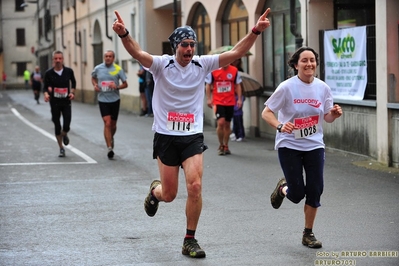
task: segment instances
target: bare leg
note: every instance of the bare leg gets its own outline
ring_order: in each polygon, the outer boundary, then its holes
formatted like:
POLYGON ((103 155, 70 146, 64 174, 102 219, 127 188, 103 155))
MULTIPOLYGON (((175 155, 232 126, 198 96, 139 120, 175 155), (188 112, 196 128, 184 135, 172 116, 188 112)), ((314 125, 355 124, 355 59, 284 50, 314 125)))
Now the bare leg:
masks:
POLYGON ((315 208, 305 204, 304 206, 305 222, 305 228, 307 228, 312 229, 313 227, 317 212, 317 208, 315 208))
POLYGON ((224 127, 225 119, 222 117, 217 120, 217 126, 216 131, 220 145, 224 145, 224 127))
POLYGON ((198 154, 186 159, 183 163, 183 168, 185 173, 187 190, 188 196, 186 204, 187 229, 192 230, 196 230, 201 212, 202 208, 202 185, 203 163, 203 154, 198 154))
MULTIPOLYGON (((202 208, 202 184, 203 162, 203 154, 198 154, 186 159, 183 163, 183 167, 186 178, 186 186, 188 195, 186 205, 187 229, 192 230, 196 230, 202 208)), ((178 178, 179 166, 165 166, 158 158, 159 172, 160 170, 161 185, 157 186, 153 191, 153 194, 159 201, 170 202, 174 200, 177 194, 178 188, 178 178)))
POLYGON ((113 124, 110 115, 103 117, 104 125, 104 136, 107 148, 111 147, 112 145, 113 131, 113 124))
POLYGON ((63 139, 63 135, 61 133, 60 135, 56 135, 57 142, 59 146, 60 150, 61 149, 63 148, 63 141, 62 143, 63 139))
POLYGON ((302 240, 302 244, 307 246, 311 248, 320 248, 322 247, 322 243, 316 239, 312 231, 317 211, 317 208, 315 208, 305 204, 304 208, 305 218, 305 228, 302 240))
POLYGON ((153 191, 153 194, 159 201, 170 202, 174 200, 177 194, 178 188, 178 180, 179 166, 168 166, 162 163, 160 159, 158 157, 158 163, 159 171, 160 175, 161 185, 157 186, 153 191))
POLYGON ((224 145, 228 145, 229 139, 230 139, 231 129, 231 123, 227 121, 225 121, 223 127, 224 127, 223 134, 223 141, 224 145))
POLYGON ((147 110, 147 100, 145 94, 146 93, 140 93, 141 104, 141 108, 143 112, 146 112, 147 110))

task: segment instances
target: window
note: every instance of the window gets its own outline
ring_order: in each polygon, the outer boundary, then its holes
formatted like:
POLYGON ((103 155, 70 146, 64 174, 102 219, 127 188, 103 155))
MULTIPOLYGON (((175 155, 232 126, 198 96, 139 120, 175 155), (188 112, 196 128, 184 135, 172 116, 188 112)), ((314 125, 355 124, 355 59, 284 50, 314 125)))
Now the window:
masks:
POLYGON ((47 36, 47 33, 51 31, 52 27, 52 23, 50 11, 49 9, 46 9, 44 17, 44 31, 47 36))
POLYGON ((26 45, 25 36, 25 29, 18 28, 20 29, 16 29, 17 45, 18 46, 24 46, 26 45))
POLYGON ((24 71, 27 69, 27 63, 25 62, 18 62, 16 63, 17 67, 17 76, 22 76, 24 75, 24 71))
POLYGON ((335 27, 338 29, 347 27, 351 27, 367 25, 375 24, 375 0, 335 0, 335 8, 336 12, 335 27))
POLYGON ((136 28, 134 27, 136 27, 135 23, 136 25, 135 21, 136 17, 135 14, 131 14, 131 24, 130 28, 131 30, 130 35, 134 38, 132 39, 138 40, 138 36, 136 36, 136 28))
POLYGON ((15 0, 15 11, 18 12, 24 12, 24 7, 21 7, 21 6, 24 2, 24 0, 15 0))
POLYGON ((128 73, 128 60, 122 60, 121 63, 122 68, 125 73, 128 73))
MULTIPOLYGON (((240 40, 245 37, 248 32, 248 13, 245 6, 241 0, 230 0, 227 4, 225 11, 223 15, 222 24, 222 36, 223 34, 222 43, 223 46, 230 45, 235 45, 240 40)), ((242 66, 245 72, 249 71, 248 61, 246 57, 242 57, 242 66)))
POLYGON ((263 83, 266 91, 273 92, 280 83, 293 75, 291 68, 287 64, 288 60, 295 51, 296 49, 296 39, 300 37, 298 34, 301 28, 300 20, 301 16, 300 9, 300 4, 298 0, 295 1, 296 17, 291 19, 290 15, 290 0, 272 0, 265 3, 264 10, 270 6, 272 12, 268 17, 271 23, 270 29, 266 30, 262 35, 263 41, 263 71, 264 69, 263 83), (291 32, 290 26, 291 20, 295 18, 296 32, 291 32))
POLYGON ((43 26, 42 28, 43 22, 43 18, 39 18, 38 21, 38 32, 39 38, 40 38, 44 37, 43 32, 43 26))
POLYGON ((83 34, 82 32, 83 37, 82 40, 83 38, 82 51, 82 63, 87 64, 87 46, 88 48, 87 41, 87 33, 86 29, 83 29, 83 34))
POLYGON ((202 55, 207 54, 210 50, 211 45, 210 42, 211 39, 210 34, 210 22, 209 17, 203 5, 199 4, 195 11, 192 28, 196 32, 197 36, 197 48, 196 50, 198 55, 202 55))
POLYGON ((367 26, 367 73, 368 79, 364 97, 364 99, 375 100, 376 98, 376 56, 375 23, 375 0, 334 0, 335 8, 336 12, 335 25, 337 29, 349 27, 363 26, 367 26))
POLYGON ((248 21, 248 13, 245 6, 241 0, 237 1, 238 0, 230 0, 228 3, 224 13, 222 22, 223 26, 223 45, 234 45, 248 33, 247 27, 248 21))

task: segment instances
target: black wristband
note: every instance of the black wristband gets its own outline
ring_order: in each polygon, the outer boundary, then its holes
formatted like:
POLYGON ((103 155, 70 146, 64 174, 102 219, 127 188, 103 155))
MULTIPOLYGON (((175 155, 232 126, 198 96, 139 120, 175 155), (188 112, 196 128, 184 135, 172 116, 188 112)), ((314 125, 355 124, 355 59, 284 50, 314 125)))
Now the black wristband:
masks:
POLYGON ((124 38, 128 36, 129 35, 129 31, 126 29, 125 28, 126 32, 126 33, 122 35, 117 35, 121 38, 124 38))
POLYGON ((255 26, 252 28, 252 33, 254 33, 256 35, 260 35, 261 33, 261 32, 257 30, 255 26))

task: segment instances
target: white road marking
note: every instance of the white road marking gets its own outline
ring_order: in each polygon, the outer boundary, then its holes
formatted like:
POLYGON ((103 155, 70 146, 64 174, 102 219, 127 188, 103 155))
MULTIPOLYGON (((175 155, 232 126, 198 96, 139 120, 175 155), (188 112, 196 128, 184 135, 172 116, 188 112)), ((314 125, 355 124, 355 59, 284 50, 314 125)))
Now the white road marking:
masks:
MULTIPOLYGON (((0 164, 0 166, 21 165, 45 165, 54 164, 52 165, 59 164, 96 164, 97 162, 93 159, 84 153, 70 145, 64 147, 68 149, 86 161, 87 162, 61 162, 63 163, 57 162, 41 162, 33 163, 35 162, 27 163, 8 163, 0 164)), ((21 115, 15 108, 11 108, 11 110, 14 114, 16 116, 22 121, 29 126, 42 134, 47 137, 56 142, 57 142, 55 136, 49 133, 35 125, 30 122, 21 115)))

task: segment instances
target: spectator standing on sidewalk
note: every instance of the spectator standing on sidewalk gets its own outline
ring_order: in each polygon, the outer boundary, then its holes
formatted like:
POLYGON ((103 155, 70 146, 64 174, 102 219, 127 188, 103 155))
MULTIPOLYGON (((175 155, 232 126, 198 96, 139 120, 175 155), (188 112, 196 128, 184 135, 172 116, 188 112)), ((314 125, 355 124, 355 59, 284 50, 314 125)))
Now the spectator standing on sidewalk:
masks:
POLYGON ((146 71, 146 85, 145 92, 147 103, 147 116, 153 117, 152 102, 153 93, 154 89, 154 83, 153 76, 150 71, 146 71))
POLYGON ((4 70, 2 73, 2 89, 5 90, 6 88, 7 76, 4 70))
POLYGON ((42 88, 42 83, 43 81, 42 74, 41 74, 39 66, 35 66, 35 70, 32 73, 30 77, 30 82, 34 95, 34 99, 36 100, 37 104, 40 104, 39 100, 42 88))
MULTIPOLYGON (((245 138, 245 131, 243 121, 243 107, 245 98, 243 95, 243 89, 241 85, 242 97, 241 95, 242 100, 242 104, 240 108, 236 105, 234 106, 233 125, 233 130, 232 128, 233 133, 230 135, 230 139, 233 140, 240 142, 241 141, 245 138)), ((231 65, 235 66, 238 70, 239 71, 244 72, 243 68, 242 67, 242 59, 240 58, 231 63, 231 65)), ((237 93, 235 96, 236 98, 236 103, 238 99, 238 97, 237 93)))
MULTIPOLYGON (((240 107, 237 103, 236 105, 234 106, 233 123, 233 129, 235 140, 235 141, 240 142, 244 140, 245 136, 245 130, 243 122, 243 106, 245 99, 246 98, 242 95, 241 94, 241 99, 242 103, 240 107)), ((236 102, 238 102, 238 97, 240 97, 236 94, 235 96, 236 102)))
POLYGON ((64 59, 62 51, 55 51, 53 54, 53 67, 46 71, 44 77, 44 98, 45 102, 49 102, 51 108, 52 120, 55 126, 55 134, 60 151, 59 157, 65 157, 65 150, 63 144, 68 146, 69 140, 67 133, 69 132, 72 115, 71 102, 75 98, 76 82, 73 70, 63 65, 64 59), (60 117, 62 116, 63 120, 63 124, 61 127, 60 117))
POLYGON ((316 69, 319 63, 318 55, 312 48, 302 47, 297 50, 288 61, 289 66, 298 74, 281 83, 265 103, 265 107, 262 113, 262 118, 271 126, 277 129, 275 147, 278 151, 278 155, 281 167, 285 177, 278 181, 277 185, 271 196, 271 205, 277 210, 285 197, 297 204, 305 198, 304 212, 305 220, 304 230, 302 234, 302 244, 312 248, 322 248, 322 243, 314 237, 313 228, 317 210, 321 206, 320 201, 324 185, 323 177, 325 154, 325 146, 323 138, 323 122, 332 123, 343 114, 340 106, 333 103, 333 97, 328 85, 316 77, 316 69), (278 119, 274 115, 278 111, 278 119), (303 170, 305 174, 305 181, 303 175, 303 170))
POLYGON ((92 81, 95 91, 99 92, 97 97, 101 114, 104 124, 104 138, 108 149, 107 156, 111 160, 114 156, 114 138, 117 128, 117 123, 120 106, 120 95, 119 90, 124 89, 128 87, 126 75, 122 68, 114 62, 115 58, 115 53, 111 50, 107 50, 104 54, 104 62, 96 66, 91 73, 92 77, 92 81))
POLYGON ((203 153, 207 148, 204 143, 203 128, 203 114, 204 82, 207 74, 218 68, 229 64, 236 59, 242 57, 251 47, 256 42, 257 38, 270 24, 267 16, 270 11, 269 7, 264 14, 260 17, 255 26, 243 39, 238 42, 232 50, 219 55, 211 55, 199 56, 195 55, 196 35, 192 28, 188 26, 179 27, 173 31, 169 38, 174 54, 158 56, 150 54, 142 50, 137 42, 129 34, 121 17, 116 10, 115 13, 117 18, 113 24, 113 29, 119 36, 125 48, 133 58, 137 60, 153 74, 155 84, 153 98, 153 103, 154 120, 152 129, 155 131, 153 145, 153 158, 158 160, 160 180, 155 180, 151 183, 149 191, 144 203, 146 213, 150 216, 155 216, 160 201, 171 202, 175 199, 178 191, 179 169, 182 168, 185 176, 187 193, 186 210, 186 234, 183 241, 182 254, 195 258, 205 258, 205 252, 199 245, 195 237, 197 227, 202 208, 202 191, 203 153))
POLYGON ((31 75, 29 70, 27 68, 23 73, 25 88, 27 90, 29 90, 30 82, 30 77, 31 75))
POLYGON ((141 64, 140 67, 137 73, 137 74, 139 78, 139 91, 140 95, 141 107, 140 116, 145 116, 147 113, 147 100, 145 92, 146 84, 146 71, 141 64))

